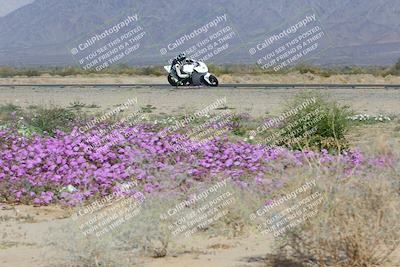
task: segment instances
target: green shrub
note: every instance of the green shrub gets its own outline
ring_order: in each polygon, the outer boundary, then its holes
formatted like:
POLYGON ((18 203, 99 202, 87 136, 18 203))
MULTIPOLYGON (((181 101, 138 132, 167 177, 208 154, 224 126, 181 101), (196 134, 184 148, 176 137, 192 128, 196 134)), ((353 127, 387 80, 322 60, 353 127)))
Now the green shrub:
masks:
POLYGON ((151 67, 146 67, 142 68, 142 73, 140 74, 148 76, 149 75, 160 76, 164 75, 164 69, 160 67, 159 67, 149 66, 151 67))
POLYGON ((400 75, 400 58, 393 66, 385 71, 383 75, 385 76, 388 75, 400 75))
POLYGON ((349 128, 349 123, 347 117, 351 115, 350 107, 340 105, 335 101, 329 99, 320 94, 312 93, 302 93, 294 98, 294 100, 288 104, 283 114, 287 114, 284 119, 284 123, 278 129, 280 137, 277 145, 282 145, 287 146, 293 149, 299 149, 308 148, 321 150, 326 149, 331 152, 343 150, 348 147, 345 134, 349 128))
POLYGON ((242 137, 245 136, 246 132, 246 128, 243 125, 245 119, 247 119, 239 114, 234 115, 231 120, 232 126, 232 132, 234 135, 242 137))
POLYGON ((83 70, 78 67, 74 67, 71 66, 64 68, 60 71, 57 74, 61 76, 74 76, 79 74, 83 74, 84 72, 83 70))
POLYGON ((4 113, 19 112, 21 111, 21 107, 13 104, 11 103, 7 103, 9 104, 4 104, 0 105, 0 113, 4 113))
POLYGON ((38 70, 32 69, 28 69, 23 71, 22 70, 21 75, 31 77, 40 76, 41 74, 38 70))
POLYGON ((15 121, 16 118, 21 116, 22 112, 22 110, 20 106, 15 105, 11 103, 7 103, 9 104, 4 104, 0 105, 0 122, 5 121, 5 122, 10 121, 15 121))
POLYGON ((72 123, 77 121, 79 115, 67 109, 55 107, 51 108, 40 108, 36 110, 34 115, 30 121, 29 126, 34 128, 39 132, 46 132, 50 134, 50 135, 54 135, 57 129, 64 130, 69 130, 72 123))
POLYGON ((15 76, 17 72, 14 68, 8 67, 0 67, 0 78, 4 78, 11 77, 15 76))

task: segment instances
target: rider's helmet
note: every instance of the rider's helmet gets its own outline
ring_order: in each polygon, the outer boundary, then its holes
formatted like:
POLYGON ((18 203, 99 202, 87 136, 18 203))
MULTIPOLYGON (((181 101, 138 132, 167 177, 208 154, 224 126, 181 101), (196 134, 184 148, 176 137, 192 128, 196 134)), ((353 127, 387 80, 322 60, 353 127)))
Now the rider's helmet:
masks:
POLYGON ((180 53, 177 58, 178 60, 182 62, 183 61, 186 59, 186 54, 184 53, 180 53))

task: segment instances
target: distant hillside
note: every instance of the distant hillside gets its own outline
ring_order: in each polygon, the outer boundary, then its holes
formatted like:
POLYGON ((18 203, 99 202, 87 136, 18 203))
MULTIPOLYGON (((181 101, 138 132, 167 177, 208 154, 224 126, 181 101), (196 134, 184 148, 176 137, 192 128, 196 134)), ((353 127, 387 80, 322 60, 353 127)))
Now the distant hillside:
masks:
MULTIPOLYGON (((327 35, 320 53, 310 58, 314 64, 393 64, 400 56, 400 0, 279 0, 275 1, 255 0, 206 0, 200 1, 188 0, 184 1, 172 0, 37 0, 32 3, 0 18, 0 65, 50 65, 77 64, 70 52, 70 48, 93 35, 117 23, 128 14, 138 14, 140 24, 146 32, 146 40, 136 56, 132 57, 127 63, 132 64, 161 64, 180 50, 179 48, 162 57, 159 51, 177 38, 198 28, 218 16, 226 14, 228 18, 227 25, 232 26, 237 34, 229 48, 224 53, 209 60, 216 63, 255 63, 258 58, 250 56, 249 49, 262 41, 276 31, 285 29, 302 18, 304 14, 316 13, 319 24, 327 35)), ((204 37, 200 36, 192 42, 199 41, 204 37)))
POLYGON ((3 0, 1 1, 0 10, 0 17, 4 16, 17 9, 25 5, 33 2, 35 0, 3 0))

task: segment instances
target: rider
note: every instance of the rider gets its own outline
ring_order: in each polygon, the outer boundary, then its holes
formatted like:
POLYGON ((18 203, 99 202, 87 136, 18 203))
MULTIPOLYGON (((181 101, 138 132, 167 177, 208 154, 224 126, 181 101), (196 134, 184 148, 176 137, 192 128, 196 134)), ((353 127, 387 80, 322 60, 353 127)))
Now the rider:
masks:
POLYGON ((184 73, 182 70, 183 65, 187 62, 185 53, 180 53, 177 58, 174 59, 172 63, 171 68, 180 79, 185 79, 189 77, 189 74, 184 73))

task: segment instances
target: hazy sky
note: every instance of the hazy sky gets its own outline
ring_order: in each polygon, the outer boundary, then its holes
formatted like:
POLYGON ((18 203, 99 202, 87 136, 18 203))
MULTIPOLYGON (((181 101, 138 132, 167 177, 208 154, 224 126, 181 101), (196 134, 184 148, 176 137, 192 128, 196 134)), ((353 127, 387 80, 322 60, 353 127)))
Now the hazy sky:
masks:
POLYGON ((0 0, 0 17, 5 15, 21 7, 34 1, 35 0, 0 0))

